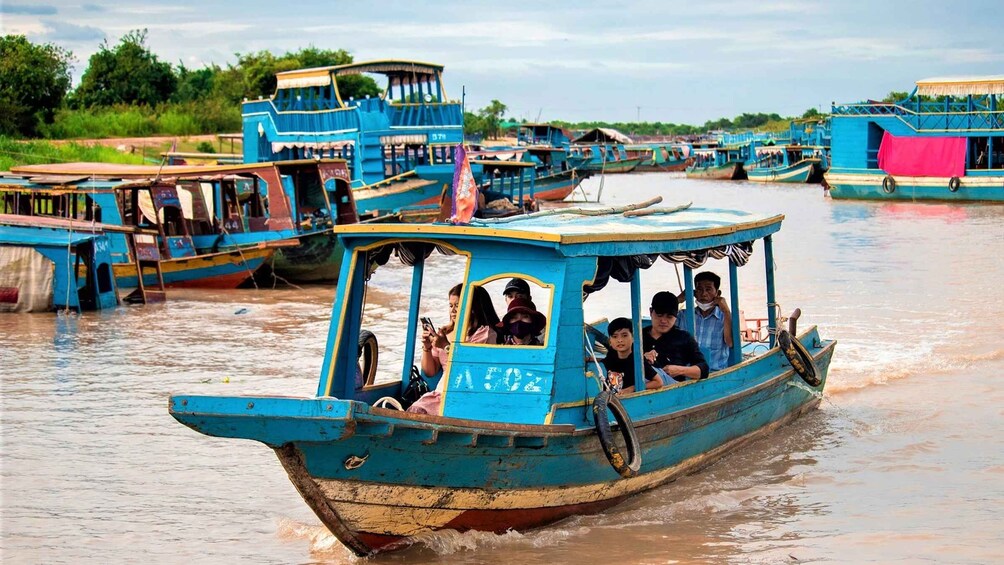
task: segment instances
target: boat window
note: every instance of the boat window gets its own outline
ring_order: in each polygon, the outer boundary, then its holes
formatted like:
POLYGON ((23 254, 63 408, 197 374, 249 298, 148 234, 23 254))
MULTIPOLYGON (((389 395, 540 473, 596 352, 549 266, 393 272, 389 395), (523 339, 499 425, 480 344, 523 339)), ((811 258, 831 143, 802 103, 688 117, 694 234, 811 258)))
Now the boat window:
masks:
POLYGON ((553 286, 523 273, 511 272, 497 275, 487 281, 482 282, 481 286, 485 289, 502 324, 498 331, 499 341, 508 345, 520 345, 524 343, 531 346, 545 346, 552 316, 553 286), (511 324, 505 323, 517 318, 517 312, 526 314, 526 316, 518 316, 524 322, 533 325, 535 330, 530 339, 513 337, 511 324), (522 296, 522 287, 529 291, 529 297, 522 296), (510 307, 514 309, 514 316, 507 316, 510 307), (540 315, 538 316, 526 311, 532 308, 540 315), (515 302, 519 298, 529 299, 529 304, 525 301, 515 302))

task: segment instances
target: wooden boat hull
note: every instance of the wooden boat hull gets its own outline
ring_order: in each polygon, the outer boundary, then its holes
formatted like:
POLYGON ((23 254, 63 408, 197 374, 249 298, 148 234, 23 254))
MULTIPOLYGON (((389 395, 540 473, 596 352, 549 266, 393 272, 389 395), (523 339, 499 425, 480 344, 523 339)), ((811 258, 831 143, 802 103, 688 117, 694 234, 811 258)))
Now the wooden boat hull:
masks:
POLYGON ((438 203, 444 187, 434 180, 418 178, 408 178, 399 181, 353 189, 353 195, 359 216, 373 216, 393 212, 409 206, 438 203))
POLYGON ((650 161, 641 163, 635 170, 637 172, 683 172, 694 163, 694 158, 682 159, 684 160, 667 161, 661 164, 650 161))
POLYGON ((589 161, 577 167, 591 173, 604 174, 622 174, 631 172, 635 170, 641 162, 641 158, 635 158, 631 159, 621 159, 614 161, 600 162, 602 161, 589 161))
POLYGON ((957 191, 951 191, 949 187, 951 179, 944 177, 912 177, 894 176, 895 186, 890 193, 888 190, 889 184, 883 182, 887 175, 880 171, 876 173, 847 173, 831 170, 824 177, 830 196, 835 199, 889 200, 904 201, 1004 202, 1004 174, 963 176, 959 180, 959 187, 957 191))
POLYGON ((719 180, 742 180, 747 178, 742 162, 734 161, 721 166, 693 167, 686 169, 687 178, 719 180))
POLYGON ((561 201, 571 194, 587 175, 581 175, 574 169, 536 178, 534 182, 534 196, 536 200, 553 201, 561 201))
POLYGON ((558 425, 508 425, 403 413, 335 399, 172 397, 169 408, 175 418, 203 434, 260 440, 273 448, 299 492, 323 522, 350 550, 363 555, 402 548, 439 529, 500 532, 545 526, 572 515, 599 512, 631 496, 697 470, 749 440, 768 433, 817 405, 836 342, 821 342, 814 327, 799 338, 812 354, 822 381, 815 389, 803 384, 777 349, 706 379, 624 397, 622 401, 633 421, 644 454, 639 475, 622 479, 607 462, 583 403, 554 406, 552 421, 558 425))
POLYGON ((296 283, 337 282, 345 249, 331 229, 296 237, 299 245, 278 248, 268 264, 274 274, 286 281, 296 283))
POLYGON ((799 183, 804 184, 810 182, 814 178, 822 178, 818 172, 818 163, 811 161, 802 161, 793 165, 785 167, 762 167, 746 168, 746 172, 748 180, 756 182, 791 183, 799 183))
MULTIPOLYGON (((272 257, 276 249, 264 247, 253 247, 236 250, 161 261, 161 267, 165 286, 176 288, 203 288, 226 289, 236 288, 251 278, 256 270, 272 257)), ((134 288, 138 286, 138 281, 135 263, 114 263, 113 273, 120 288, 134 288)), ((153 287, 157 284, 155 271, 146 268, 143 275, 144 285, 153 287)))

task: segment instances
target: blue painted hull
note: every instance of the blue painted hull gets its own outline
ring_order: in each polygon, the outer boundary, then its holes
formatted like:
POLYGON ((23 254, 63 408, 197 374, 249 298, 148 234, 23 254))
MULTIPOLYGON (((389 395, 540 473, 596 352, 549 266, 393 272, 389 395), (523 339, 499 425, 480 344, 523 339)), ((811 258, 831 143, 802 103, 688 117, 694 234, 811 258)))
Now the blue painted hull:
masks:
MULTIPOLYGON (((236 288, 251 278, 256 270, 272 257, 275 249, 257 248, 239 250, 179 259, 169 259, 161 262, 162 273, 165 286, 184 288, 236 288)), ((138 280, 135 265, 131 263, 116 263, 113 267, 117 284, 121 288, 136 288, 138 280)), ((145 270, 143 278, 145 287, 157 286, 157 275, 151 270, 145 270)))
POLYGON ((895 187, 889 192, 889 182, 884 187, 883 182, 887 175, 881 171, 873 173, 849 173, 833 169, 825 175, 825 181, 829 188, 829 195, 835 199, 856 199, 879 200, 915 201, 996 202, 1004 202, 1004 174, 989 176, 965 176, 960 179, 959 189, 953 192, 949 188, 950 178, 920 177, 894 177, 895 187))
POLYGON ((747 167, 746 170, 748 180, 756 182, 799 183, 803 184, 809 182, 816 172, 816 164, 812 162, 801 162, 791 166, 779 167, 747 167))
POLYGON ((697 470, 747 440, 769 432, 817 405, 836 342, 821 342, 814 327, 800 338, 815 360, 822 383, 813 390, 796 376, 778 349, 702 380, 622 397, 622 401, 632 419, 643 450, 640 474, 624 480, 611 468, 600 446, 587 404, 555 404, 549 425, 514 425, 409 414, 371 407, 364 403, 325 398, 306 399, 176 396, 169 402, 173 417, 203 434, 255 440, 273 446, 295 486, 324 523, 344 543, 360 556, 409 544, 417 535, 441 529, 503 531, 544 526, 571 515, 600 511, 636 494, 697 470))

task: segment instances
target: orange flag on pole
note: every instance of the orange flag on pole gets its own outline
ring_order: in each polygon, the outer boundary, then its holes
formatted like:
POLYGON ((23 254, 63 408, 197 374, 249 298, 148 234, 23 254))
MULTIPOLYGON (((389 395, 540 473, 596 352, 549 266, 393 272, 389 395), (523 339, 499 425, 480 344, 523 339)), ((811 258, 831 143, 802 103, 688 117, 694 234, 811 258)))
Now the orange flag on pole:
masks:
POLYGON ((453 207, 450 222, 454 224, 465 224, 469 223, 477 209, 478 195, 478 190, 463 144, 458 144, 455 149, 454 157, 455 165, 452 190, 453 196, 453 207))

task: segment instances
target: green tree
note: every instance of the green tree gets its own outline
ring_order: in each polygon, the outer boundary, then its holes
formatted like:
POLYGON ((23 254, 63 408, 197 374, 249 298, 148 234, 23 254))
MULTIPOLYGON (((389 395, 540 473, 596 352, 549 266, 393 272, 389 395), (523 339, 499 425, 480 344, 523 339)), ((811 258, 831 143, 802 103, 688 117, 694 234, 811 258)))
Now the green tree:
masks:
POLYGON ((212 94, 217 77, 221 73, 221 69, 215 65, 208 66, 201 69, 191 70, 182 64, 177 67, 176 75, 177 81, 176 89, 171 98, 171 102, 188 102, 202 100, 208 97, 212 94))
POLYGON ((815 108, 809 108, 802 114, 801 118, 805 119, 808 118, 815 118, 825 116, 821 113, 815 108))
POLYGON ((161 61, 146 46, 147 30, 134 30, 123 36, 118 45, 111 49, 105 41, 100 47, 99 51, 90 57, 88 66, 74 95, 76 103, 84 107, 105 106, 123 103, 153 106, 166 101, 174 94, 177 81, 170 64, 161 61))
POLYGON ((501 103, 499 100, 493 99, 489 105, 479 111, 479 115, 484 120, 483 132, 487 138, 496 138, 499 136, 500 124, 503 117, 508 108, 505 104, 501 103))
MULTIPOLYGON (((253 99, 271 96, 276 90, 276 73, 299 69, 342 65, 353 62, 352 56, 345 50, 325 50, 310 46, 295 52, 290 52, 278 57, 267 51, 261 51, 244 54, 236 53, 237 62, 220 73, 214 84, 214 95, 236 104, 241 102, 244 98, 253 99)), ((379 96, 382 91, 372 78, 361 75, 350 75, 339 78, 339 94, 344 99, 352 97, 379 96)))
POLYGON ((60 107, 70 86, 69 68, 73 58, 72 53, 52 44, 37 45, 30 42, 22 35, 7 35, 0 38, 0 135, 34 136, 40 123, 51 123, 56 109, 60 107))

